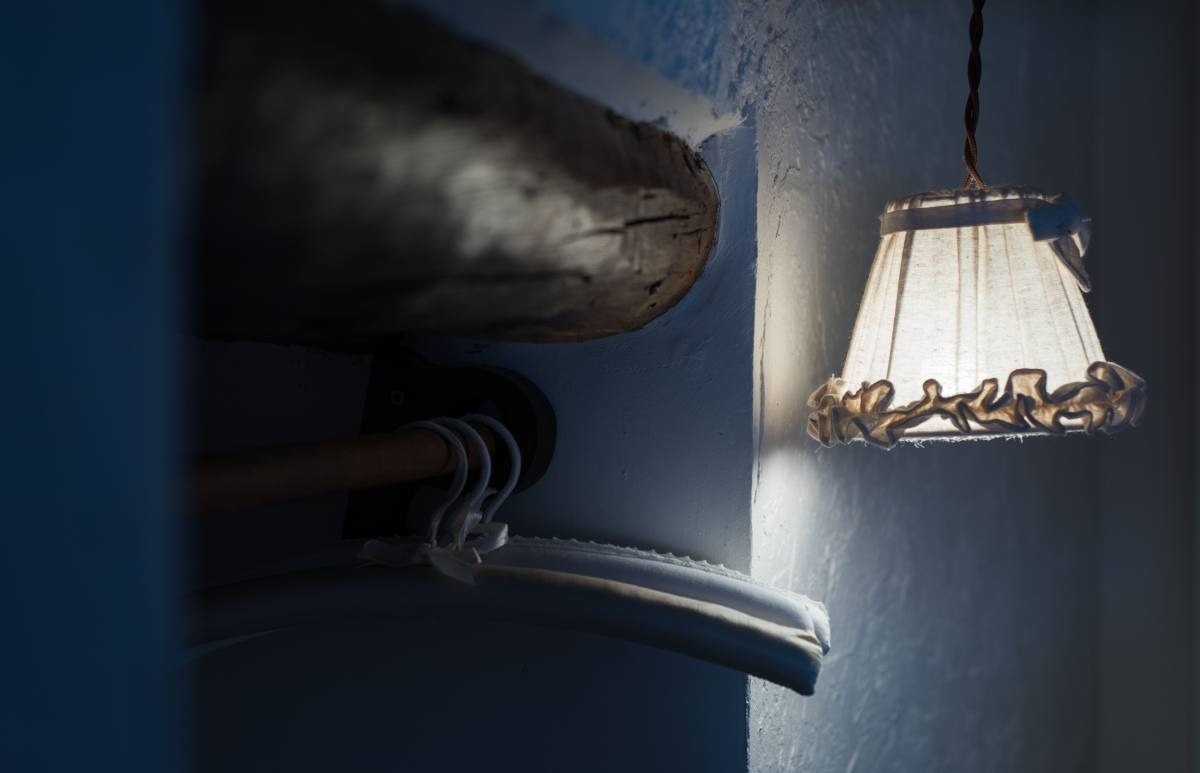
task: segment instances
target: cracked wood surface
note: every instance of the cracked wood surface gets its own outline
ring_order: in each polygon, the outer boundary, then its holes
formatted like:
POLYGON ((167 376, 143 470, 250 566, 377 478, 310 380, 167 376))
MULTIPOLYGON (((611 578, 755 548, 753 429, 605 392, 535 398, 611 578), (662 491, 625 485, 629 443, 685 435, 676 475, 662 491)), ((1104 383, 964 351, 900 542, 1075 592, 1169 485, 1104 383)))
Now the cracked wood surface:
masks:
POLYGON ((292 3, 285 14, 272 2, 207 2, 197 97, 195 258, 197 324, 201 335, 351 347, 414 330, 510 340, 565 341, 591 339, 639 328, 677 303, 698 277, 715 242, 718 208, 715 184, 701 158, 675 136, 647 124, 633 122, 533 75, 513 58, 460 39, 420 14, 367 3, 292 3))

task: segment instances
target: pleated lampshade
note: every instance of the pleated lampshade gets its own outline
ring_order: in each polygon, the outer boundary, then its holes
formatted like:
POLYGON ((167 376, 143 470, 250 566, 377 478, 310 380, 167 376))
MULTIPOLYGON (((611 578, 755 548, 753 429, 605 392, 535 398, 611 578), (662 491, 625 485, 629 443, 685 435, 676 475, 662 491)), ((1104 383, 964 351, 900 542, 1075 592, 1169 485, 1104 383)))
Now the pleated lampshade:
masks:
POLYGON ((1081 258, 1088 245, 1090 224, 1070 199, 1021 188, 987 188, 917 194, 888 203, 881 219, 881 239, 860 308, 842 373, 817 389, 810 399, 809 433, 824 444, 862 440, 888 448, 900 440, 959 439, 1117 430, 1136 423, 1144 407, 1144 381, 1131 372, 1106 360, 1082 294, 1090 289, 1081 258))

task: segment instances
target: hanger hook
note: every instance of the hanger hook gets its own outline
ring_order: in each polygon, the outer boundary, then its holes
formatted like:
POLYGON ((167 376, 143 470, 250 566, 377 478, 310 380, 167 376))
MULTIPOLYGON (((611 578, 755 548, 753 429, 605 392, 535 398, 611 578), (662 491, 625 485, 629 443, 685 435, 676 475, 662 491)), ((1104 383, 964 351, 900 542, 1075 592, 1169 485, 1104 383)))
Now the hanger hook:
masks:
POLYGON ((520 477, 522 466, 522 457, 519 446, 511 433, 504 424, 492 417, 482 414, 470 414, 462 417, 465 421, 483 424, 493 431, 504 443, 510 455, 511 464, 508 477, 504 485, 489 501, 487 507, 483 513, 483 522, 490 522, 495 514, 514 490, 520 477))
MULTIPOLYGON (((481 435, 471 426, 460 419, 445 417, 440 417, 433 420, 443 426, 454 430, 466 438, 479 455, 479 465, 478 476, 473 486, 463 498, 462 506, 466 514, 480 511, 490 480, 492 467, 490 453, 481 435)), ((461 518, 456 518, 456 524, 462 533, 458 534, 456 541, 461 543, 465 538, 465 533, 473 524, 471 519, 465 515, 461 518)), ((439 521, 432 526, 434 535, 443 514, 439 513, 439 521)))

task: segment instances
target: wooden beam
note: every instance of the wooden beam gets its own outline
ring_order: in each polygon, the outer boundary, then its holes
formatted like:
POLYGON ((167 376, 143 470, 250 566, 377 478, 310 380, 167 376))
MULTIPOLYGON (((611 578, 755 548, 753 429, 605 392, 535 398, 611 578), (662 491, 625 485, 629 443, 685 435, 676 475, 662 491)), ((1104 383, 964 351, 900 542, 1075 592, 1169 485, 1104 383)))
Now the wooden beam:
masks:
POLYGON ((414 330, 513 340, 570 342, 638 329, 679 301, 700 274, 715 241, 718 205, 714 182, 700 157, 676 137, 654 126, 632 122, 532 74, 509 56, 461 39, 422 15, 372 2, 287 2, 212 0, 206 3, 197 100, 196 309, 199 332, 207 336, 307 343, 338 347, 355 346, 414 330))

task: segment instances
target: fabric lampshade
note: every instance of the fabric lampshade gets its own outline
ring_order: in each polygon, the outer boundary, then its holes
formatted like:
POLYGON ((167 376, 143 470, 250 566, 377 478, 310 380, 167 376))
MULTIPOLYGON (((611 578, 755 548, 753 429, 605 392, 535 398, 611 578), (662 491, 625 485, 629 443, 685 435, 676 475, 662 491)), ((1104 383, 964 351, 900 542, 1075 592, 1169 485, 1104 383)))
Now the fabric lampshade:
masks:
POLYGON ((842 375, 817 388, 810 399, 809 433, 824 444, 862 440, 888 448, 899 440, 954 439, 1117 430, 1136 423, 1144 407, 1144 382, 1135 374, 1106 360, 1082 294, 1090 289, 1081 258, 1088 245, 1090 224, 1070 199, 1021 188, 990 188, 917 194, 888 203, 882 217, 881 239, 860 307, 842 375))

